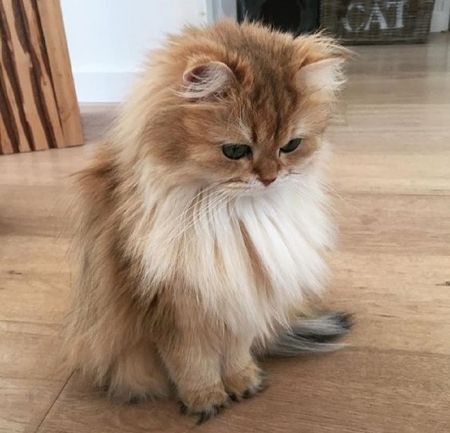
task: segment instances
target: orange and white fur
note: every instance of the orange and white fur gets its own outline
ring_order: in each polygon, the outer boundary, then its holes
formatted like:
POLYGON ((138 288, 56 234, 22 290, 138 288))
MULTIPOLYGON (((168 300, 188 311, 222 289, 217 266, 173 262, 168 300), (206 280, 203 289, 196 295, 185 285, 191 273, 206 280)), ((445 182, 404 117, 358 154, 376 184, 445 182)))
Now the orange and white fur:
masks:
POLYGON ((75 300, 67 322, 65 344, 68 362, 99 386, 106 388, 110 396, 125 402, 167 396, 174 392, 187 413, 197 414, 204 421, 231 401, 254 395, 264 388, 264 376, 254 357, 267 353, 293 355, 307 351, 327 351, 340 346, 329 342, 345 333, 350 325, 346 314, 328 313, 305 319, 306 299, 321 292, 328 275, 323 253, 333 245, 333 228, 327 214, 327 199, 322 187, 320 170, 326 151, 323 135, 336 94, 343 81, 340 68, 346 53, 332 40, 320 35, 294 37, 254 24, 225 21, 208 28, 186 28, 180 35, 170 37, 164 47, 152 55, 128 100, 123 105, 115 126, 98 150, 92 164, 79 175, 80 199, 80 226, 77 240, 78 264, 75 300))

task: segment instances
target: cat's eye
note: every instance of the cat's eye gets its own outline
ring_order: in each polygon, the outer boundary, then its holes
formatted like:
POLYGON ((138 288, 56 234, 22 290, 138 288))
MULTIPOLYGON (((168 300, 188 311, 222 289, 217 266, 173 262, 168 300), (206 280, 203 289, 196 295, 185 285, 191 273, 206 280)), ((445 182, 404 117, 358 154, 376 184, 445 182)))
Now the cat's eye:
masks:
POLYGON ((241 144, 226 144, 222 146, 222 151, 224 155, 228 158, 233 160, 237 160, 242 158, 251 154, 251 150, 250 146, 241 144))
POLYGON ((280 148, 280 152, 284 153, 288 153, 292 152, 298 148, 301 143, 302 139, 300 138, 296 138, 289 141, 288 144, 283 147, 280 148))

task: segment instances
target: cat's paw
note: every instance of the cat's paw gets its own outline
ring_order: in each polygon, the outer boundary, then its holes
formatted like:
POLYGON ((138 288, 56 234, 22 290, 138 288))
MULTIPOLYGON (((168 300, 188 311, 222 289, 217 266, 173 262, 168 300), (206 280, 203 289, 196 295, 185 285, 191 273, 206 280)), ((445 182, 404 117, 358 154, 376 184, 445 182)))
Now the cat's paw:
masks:
POLYGON ((233 401, 239 401, 245 398, 249 398, 263 391, 267 388, 266 374, 252 361, 242 371, 224 378, 224 382, 225 388, 228 394, 233 401))
POLYGON ((230 405, 230 399, 221 382, 220 384, 207 388, 185 392, 181 397, 181 401, 180 410, 183 415, 194 415, 198 416, 198 424, 202 424, 217 414, 223 409, 230 405))

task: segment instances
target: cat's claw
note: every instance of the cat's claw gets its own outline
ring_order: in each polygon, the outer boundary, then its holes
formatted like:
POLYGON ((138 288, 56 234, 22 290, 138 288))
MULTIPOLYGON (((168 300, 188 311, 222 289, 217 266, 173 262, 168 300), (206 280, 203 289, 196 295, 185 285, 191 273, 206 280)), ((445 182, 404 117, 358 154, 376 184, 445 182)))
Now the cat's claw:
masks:
POLYGON ((250 398, 264 391, 268 386, 266 373, 261 370, 257 365, 252 362, 244 371, 231 377, 225 378, 225 385, 229 396, 232 401, 239 401, 250 398))
POLYGON ((228 395, 226 399, 222 404, 214 404, 208 407, 203 410, 197 410, 190 408, 182 402, 180 402, 180 413, 184 415, 193 415, 198 417, 197 422, 197 426, 204 423, 220 413, 223 409, 229 406, 230 399, 228 395))
POLYGON ((225 407, 224 405, 215 405, 210 409, 212 410, 201 412, 199 415, 198 413, 199 417, 196 425, 200 425, 211 419, 213 417, 219 414, 225 407))

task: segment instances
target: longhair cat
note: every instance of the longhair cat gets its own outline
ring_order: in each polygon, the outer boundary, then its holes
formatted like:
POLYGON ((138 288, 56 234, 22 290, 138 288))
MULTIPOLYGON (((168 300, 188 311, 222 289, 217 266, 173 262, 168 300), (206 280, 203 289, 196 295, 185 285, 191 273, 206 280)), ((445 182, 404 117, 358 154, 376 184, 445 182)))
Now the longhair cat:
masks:
POLYGON ((93 163, 78 176, 80 195, 76 295, 66 328, 65 346, 68 362, 97 385, 108 390, 109 395, 124 402, 167 397, 175 392, 185 413, 198 415, 203 422, 233 401, 254 395, 265 388, 264 374, 254 358, 266 354, 290 355, 333 350, 341 346, 331 341, 347 332, 350 323, 347 314, 330 312, 307 318, 308 299, 322 291, 328 275, 324 254, 333 244, 333 229, 327 214, 327 198, 321 183, 321 164, 327 152, 323 137, 337 90, 343 82, 341 67, 347 53, 330 38, 320 35, 294 37, 255 24, 224 21, 207 28, 187 27, 180 35, 170 37, 163 48, 152 54, 108 137, 98 149, 93 163))

